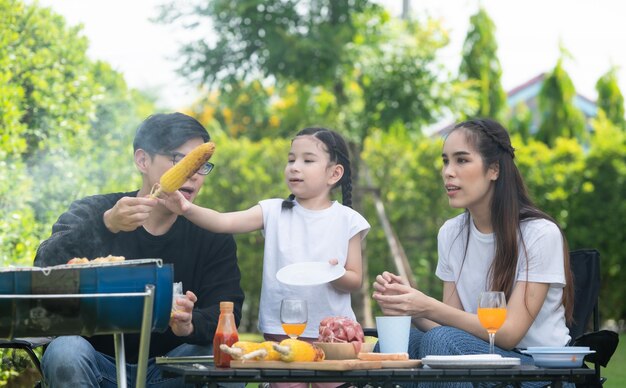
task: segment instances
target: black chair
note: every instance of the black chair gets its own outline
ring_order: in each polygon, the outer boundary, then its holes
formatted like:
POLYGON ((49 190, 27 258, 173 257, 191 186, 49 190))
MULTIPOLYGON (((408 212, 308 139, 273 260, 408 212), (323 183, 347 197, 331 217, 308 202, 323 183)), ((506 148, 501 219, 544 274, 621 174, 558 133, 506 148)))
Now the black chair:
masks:
POLYGON ((11 349, 20 349, 25 351, 40 374, 41 378, 40 382, 35 387, 45 386, 44 377, 39 358, 35 351, 35 349, 43 346, 45 348, 55 337, 29 337, 27 338, 16 338, 9 340, 0 339, 0 348, 11 349))
POLYGON ((569 326, 572 346, 588 346, 596 352, 587 356, 584 360, 594 364, 595 372, 585 383, 576 385, 580 387, 601 387, 606 379, 601 376, 601 366, 606 367, 617 347, 619 340, 618 334, 608 330, 600 330, 599 302, 600 280, 600 253, 595 249, 582 249, 570 251, 570 267, 573 272, 575 293, 574 302, 574 322, 569 326))

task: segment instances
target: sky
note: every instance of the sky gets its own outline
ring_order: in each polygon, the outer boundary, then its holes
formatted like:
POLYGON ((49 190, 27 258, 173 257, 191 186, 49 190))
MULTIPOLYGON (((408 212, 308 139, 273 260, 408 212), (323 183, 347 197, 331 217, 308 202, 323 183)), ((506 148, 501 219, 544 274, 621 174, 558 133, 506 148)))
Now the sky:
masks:
MULTIPOLYGON (((481 0, 410 0, 411 12, 422 14, 426 13, 440 20, 450 34, 450 44, 440 52, 440 61, 456 74, 461 58, 461 49, 468 29, 470 16, 477 11, 479 4, 485 8, 495 24, 499 58, 503 70, 502 79, 503 88, 507 91, 542 73, 553 69, 560 54, 561 44, 570 54, 563 65, 571 77, 578 92, 588 98, 596 100, 595 82, 613 66, 617 66, 621 91, 626 95, 626 24, 622 21, 626 12, 626 1, 620 0, 481 0)), ((176 74, 178 50, 182 43, 194 37, 190 33, 170 25, 157 24, 149 21, 158 14, 156 7, 165 0, 39 0, 40 5, 49 7, 66 18, 69 25, 83 24, 83 33, 90 41, 88 55, 93 59, 103 60, 111 64, 113 68, 123 74, 129 86, 154 93, 161 107, 172 109, 183 108, 198 96, 197 87, 176 74)), ((403 0, 380 0, 394 16, 400 14, 403 0)))

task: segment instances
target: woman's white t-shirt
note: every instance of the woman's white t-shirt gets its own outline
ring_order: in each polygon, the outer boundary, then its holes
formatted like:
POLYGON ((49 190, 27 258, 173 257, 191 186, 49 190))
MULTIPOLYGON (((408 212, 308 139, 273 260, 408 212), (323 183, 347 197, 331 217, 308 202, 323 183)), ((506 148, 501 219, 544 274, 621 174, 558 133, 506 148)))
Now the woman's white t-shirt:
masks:
MULTIPOLYGON (((532 346, 565 346, 571 338, 565 320, 565 311, 562 302, 563 289, 565 285, 563 246, 563 239, 559 228, 553 223, 544 219, 533 219, 521 222, 521 231, 528 254, 528 261, 521 243, 516 276, 516 282, 528 282, 549 283, 549 290, 541 310, 526 334, 516 347, 522 349, 532 346)), ((469 242, 466 255, 464 254, 467 236, 467 212, 445 222, 440 229, 438 237, 438 247, 439 257, 436 274, 443 281, 454 282, 464 310, 471 313, 477 313, 478 296, 488 288, 488 273, 495 254, 495 234, 484 234, 477 230, 470 216, 470 225, 469 242)))
POLYGON ((315 261, 327 263, 332 258, 338 259, 338 265, 345 266, 347 258, 349 240, 359 233, 362 240, 370 229, 369 223, 356 211, 335 201, 329 208, 321 210, 307 210, 296 202, 292 209, 282 209, 283 199, 269 199, 259 202, 263 212, 265 241, 262 285, 259 312, 259 331, 268 334, 284 334, 280 321, 280 304, 282 299, 288 297, 304 298, 308 303, 308 322, 303 337, 318 337, 319 324, 323 318, 331 316, 343 316, 355 319, 351 304, 350 293, 337 290, 330 283, 313 286, 291 286, 280 283, 275 276, 278 270, 287 265, 300 262, 315 261))

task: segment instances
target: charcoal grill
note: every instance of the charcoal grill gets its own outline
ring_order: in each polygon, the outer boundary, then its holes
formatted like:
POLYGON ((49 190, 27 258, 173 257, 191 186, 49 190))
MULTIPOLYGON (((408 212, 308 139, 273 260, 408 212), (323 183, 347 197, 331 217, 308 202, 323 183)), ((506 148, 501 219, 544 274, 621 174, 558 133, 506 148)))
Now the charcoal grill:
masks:
POLYGON ((172 264, 163 264, 162 259, 142 259, 111 263, 98 263, 79 265, 62 265, 50 267, 0 268, 0 338, 11 340, 18 337, 73 335, 89 336, 112 333, 114 340, 118 382, 120 387, 126 387, 126 372, 123 333, 140 333, 140 343, 137 373, 137 388, 145 385, 150 336, 151 331, 165 331, 169 323, 172 300, 173 268, 172 264))

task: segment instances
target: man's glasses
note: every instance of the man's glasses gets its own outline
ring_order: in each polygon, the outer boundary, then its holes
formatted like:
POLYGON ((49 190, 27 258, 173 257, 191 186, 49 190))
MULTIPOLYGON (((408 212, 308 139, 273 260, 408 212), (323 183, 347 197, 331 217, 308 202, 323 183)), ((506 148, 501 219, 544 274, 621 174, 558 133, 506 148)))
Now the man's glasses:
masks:
MULTIPOLYGON (((214 168, 214 164, 209 162, 206 162, 202 167, 201 166, 197 172, 197 173, 204 176, 209 174, 213 169, 214 168)), ((174 165, 181 161, 186 155, 178 152, 173 152, 167 155, 170 156, 170 157, 173 164, 174 165)))

